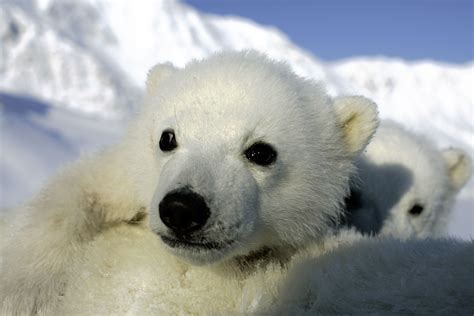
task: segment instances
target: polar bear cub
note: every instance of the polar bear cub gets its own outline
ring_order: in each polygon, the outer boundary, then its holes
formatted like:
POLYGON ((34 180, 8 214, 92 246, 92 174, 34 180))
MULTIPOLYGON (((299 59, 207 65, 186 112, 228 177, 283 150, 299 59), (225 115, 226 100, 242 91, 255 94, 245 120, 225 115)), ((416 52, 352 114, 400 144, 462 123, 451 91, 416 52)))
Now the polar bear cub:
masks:
MULTIPOLYGON (((3 266, 0 272, 0 308, 2 313, 48 314, 60 306, 62 301, 75 296, 69 291, 81 285, 73 280, 83 272, 81 262, 87 261, 96 241, 105 238, 106 248, 100 248, 98 260, 105 260, 107 268, 122 258, 114 250, 115 231, 120 230, 123 238, 139 238, 145 248, 156 252, 145 254, 130 273, 139 272, 148 260, 160 259, 154 279, 160 285, 157 300, 163 304, 172 304, 173 294, 185 289, 186 279, 181 276, 207 271, 202 281, 239 295, 238 287, 227 288, 224 284, 257 270, 271 262, 286 263, 297 252, 322 239, 328 229, 340 217, 344 197, 348 192, 354 159, 366 146, 378 123, 375 103, 363 97, 329 98, 321 84, 298 77, 284 64, 274 62, 255 52, 217 54, 206 60, 192 62, 181 70, 167 64, 158 65, 150 71, 147 83, 147 93, 142 110, 131 125, 123 142, 93 157, 85 158, 65 169, 46 186, 40 194, 18 211, 22 214, 15 237, 3 251, 3 266), (221 279, 212 279, 212 275, 220 275, 221 279)), ((189 293, 198 294, 207 284, 192 284, 189 293)), ((208 297, 200 305, 210 304, 213 299, 208 297)))
POLYGON ((401 237, 416 237, 437 236, 445 233, 451 209, 455 196, 471 176, 471 160, 463 151, 456 149, 438 150, 432 142, 423 137, 408 131, 397 123, 385 120, 379 127, 373 139, 357 162, 357 176, 351 186, 351 195, 346 199, 348 222, 364 233, 371 233, 390 234, 401 237))

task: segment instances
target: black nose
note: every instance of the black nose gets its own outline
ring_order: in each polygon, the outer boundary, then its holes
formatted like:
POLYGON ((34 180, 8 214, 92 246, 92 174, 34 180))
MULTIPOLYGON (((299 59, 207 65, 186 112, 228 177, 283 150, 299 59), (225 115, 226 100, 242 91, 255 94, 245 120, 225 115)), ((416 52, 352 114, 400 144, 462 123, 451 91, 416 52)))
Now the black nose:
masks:
POLYGON ((162 222, 169 228, 178 234, 186 234, 198 230, 204 226, 210 215, 210 211, 203 197, 196 193, 188 189, 181 189, 179 190, 168 193, 159 204, 159 212, 162 222))

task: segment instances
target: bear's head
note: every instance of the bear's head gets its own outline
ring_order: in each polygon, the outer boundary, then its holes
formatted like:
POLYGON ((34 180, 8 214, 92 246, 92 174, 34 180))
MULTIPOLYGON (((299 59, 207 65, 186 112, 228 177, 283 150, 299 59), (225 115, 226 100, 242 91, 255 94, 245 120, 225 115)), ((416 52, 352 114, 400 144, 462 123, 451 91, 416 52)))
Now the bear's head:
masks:
POLYGON ((462 150, 456 149, 438 150, 434 144, 426 138, 408 131, 401 126, 393 122, 384 122, 379 128, 373 140, 367 148, 366 153, 362 155, 357 164, 361 181, 359 209, 355 215, 360 217, 355 226, 367 231, 378 232, 404 237, 424 237, 438 235, 445 232, 454 197, 467 181, 471 174, 471 160, 462 150), (368 221, 362 218, 364 214, 375 214, 380 217, 377 225, 368 228, 363 227, 368 221), (371 208, 376 211, 370 213, 371 208))
POLYGON ((348 97, 331 100, 320 84, 295 76, 286 65, 272 61, 255 52, 219 53, 205 60, 192 62, 183 69, 178 69, 168 64, 157 65, 150 71, 147 82, 147 94, 142 112, 129 130, 133 154, 131 170, 140 200, 149 206, 151 228, 173 254, 195 264, 211 263, 246 255, 262 249, 287 250, 299 248, 318 239, 331 223, 338 219, 343 198, 348 190, 348 180, 353 168, 353 159, 365 148, 377 125, 376 105, 364 97, 348 97))

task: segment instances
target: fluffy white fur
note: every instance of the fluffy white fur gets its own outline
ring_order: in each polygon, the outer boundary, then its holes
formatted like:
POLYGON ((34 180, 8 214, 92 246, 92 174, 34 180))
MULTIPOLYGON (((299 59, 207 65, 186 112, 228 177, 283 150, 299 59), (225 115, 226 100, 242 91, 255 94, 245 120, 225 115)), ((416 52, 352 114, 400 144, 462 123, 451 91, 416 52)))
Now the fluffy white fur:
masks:
MULTIPOLYGON (((365 147, 377 125, 376 106, 363 97, 329 98, 320 84, 297 77, 285 65, 273 62, 253 52, 220 54, 203 61, 193 62, 184 69, 176 69, 169 65, 157 65, 149 74, 146 97, 142 111, 131 125, 123 142, 94 157, 85 158, 60 172, 34 199, 15 212, 19 214, 12 222, 12 238, 2 252, 3 266, 0 272, 0 306, 2 314, 49 314, 60 308, 66 309, 87 298, 98 299, 90 313, 100 313, 101 295, 111 294, 94 286, 126 291, 110 297, 118 307, 132 308, 141 295, 154 295, 158 307, 164 310, 182 309, 187 311, 222 310, 229 303, 215 299, 240 296, 242 280, 272 262, 283 265, 297 252, 318 241, 326 234, 329 227, 338 218, 353 167, 353 160, 365 147), (158 205, 167 193, 182 187, 188 187, 203 196, 212 213, 196 240, 220 244, 219 249, 179 248, 165 245, 160 238, 171 234, 158 215, 158 205), (278 153, 275 163, 267 167, 257 166, 246 159, 244 151, 255 142, 265 142, 272 145, 278 153), (178 147, 171 152, 162 152, 159 147, 160 136, 167 128, 175 131, 178 147), (201 283, 189 282, 175 271, 197 276, 201 283), (193 297, 207 292, 206 301, 193 306, 193 297), (147 294, 146 283, 157 289, 147 294), (111 276, 103 285, 100 277, 111 276)), ((248 305, 238 305, 251 307, 253 296, 248 296, 248 305)))
POLYGON ((323 245, 315 248, 313 253, 295 260, 279 291, 279 300, 271 307, 262 309, 263 313, 276 311, 282 315, 346 314, 369 315, 391 314, 398 315, 463 315, 471 313, 474 309, 474 276, 472 269, 474 262, 474 243, 445 239, 414 239, 402 241, 391 236, 371 237, 361 237, 360 233, 342 230, 341 235, 329 237, 323 245))
POLYGON ((433 143, 423 137, 408 131, 396 123, 388 121, 382 123, 371 142, 364 153, 357 162, 358 178, 353 182, 351 192, 352 196, 348 199, 348 219, 350 223, 363 232, 389 234, 401 237, 414 237, 439 236, 445 233, 450 212, 455 196, 469 178, 471 174, 471 160, 463 151, 456 149, 438 150, 433 143))
POLYGON ((250 269, 245 268, 245 261, 237 271, 232 267, 197 267, 188 265, 168 254, 162 243, 150 232, 125 226, 102 233, 88 248, 85 256, 76 262, 64 300, 55 313, 67 315, 75 314, 86 315, 94 314, 109 315, 182 315, 193 314, 212 315, 235 314, 276 314, 280 315, 349 314, 391 313, 396 314, 466 314, 473 310, 474 277, 472 273, 474 244, 452 240, 414 240, 406 242, 391 238, 367 238, 353 231, 343 231, 336 235, 326 237, 323 242, 305 248, 291 257, 283 266, 281 262, 255 259, 250 269))

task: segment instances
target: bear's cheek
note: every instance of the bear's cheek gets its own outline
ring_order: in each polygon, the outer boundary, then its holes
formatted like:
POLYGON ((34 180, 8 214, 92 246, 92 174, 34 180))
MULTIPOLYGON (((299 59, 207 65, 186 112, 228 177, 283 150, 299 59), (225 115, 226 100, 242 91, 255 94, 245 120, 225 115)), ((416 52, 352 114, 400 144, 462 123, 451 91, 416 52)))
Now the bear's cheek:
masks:
POLYGON ((215 238, 220 238, 219 234, 225 231, 238 241, 245 239, 254 234, 259 220, 259 213, 258 192, 256 187, 251 186, 237 185, 239 189, 235 189, 230 192, 223 192, 217 195, 211 204, 211 208, 212 212, 211 219, 210 231, 215 234, 215 238))

